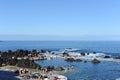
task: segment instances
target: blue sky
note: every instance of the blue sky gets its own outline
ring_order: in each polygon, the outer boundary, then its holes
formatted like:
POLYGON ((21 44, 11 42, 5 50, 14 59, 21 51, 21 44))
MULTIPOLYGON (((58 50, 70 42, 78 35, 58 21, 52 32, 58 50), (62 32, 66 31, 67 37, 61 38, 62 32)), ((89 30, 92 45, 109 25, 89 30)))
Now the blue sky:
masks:
POLYGON ((22 40, 27 39, 32 40, 33 38, 37 40, 56 40, 57 37, 60 40, 69 40, 74 37, 74 40, 120 40, 120 0, 0 0, 0 39, 3 40, 22 40), (17 37, 20 36, 19 38, 17 37))

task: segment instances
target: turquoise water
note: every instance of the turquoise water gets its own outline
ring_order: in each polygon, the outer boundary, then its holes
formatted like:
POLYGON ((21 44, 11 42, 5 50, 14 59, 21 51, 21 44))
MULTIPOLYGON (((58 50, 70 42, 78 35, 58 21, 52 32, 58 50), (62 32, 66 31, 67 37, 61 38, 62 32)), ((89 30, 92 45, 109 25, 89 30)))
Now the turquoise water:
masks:
MULTIPOLYGON (((4 42, 0 42, 0 50, 5 51, 11 49, 11 50, 22 49, 29 49, 27 50, 38 49, 36 50, 45 49, 56 50, 64 48, 77 48, 81 49, 85 51, 91 51, 104 52, 109 53, 113 55, 120 55, 120 42, 118 41, 2 41, 4 42)), ((90 62, 85 63, 83 62, 67 62, 62 59, 52 59, 54 60, 46 61, 38 61, 37 63, 43 66, 49 66, 47 65, 53 66, 51 65, 58 66, 65 66, 72 65, 74 66, 74 70, 68 72, 62 73, 60 74, 67 76, 68 78, 68 80, 115 80, 115 79, 120 77, 120 63, 108 62, 102 62, 99 64, 93 64, 90 62)))

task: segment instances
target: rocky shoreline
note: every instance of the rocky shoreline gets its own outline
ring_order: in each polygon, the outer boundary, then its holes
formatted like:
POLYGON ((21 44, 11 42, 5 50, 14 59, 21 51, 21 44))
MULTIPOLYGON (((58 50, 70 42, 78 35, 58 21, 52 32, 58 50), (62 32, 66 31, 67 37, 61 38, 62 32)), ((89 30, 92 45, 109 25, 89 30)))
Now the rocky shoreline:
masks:
MULTIPOLYGON (((48 74, 50 74, 50 72, 55 71, 62 71, 66 70, 62 67, 58 66, 59 67, 50 66, 42 67, 34 62, 37 60, 46 60, 45 56, 44 55, 45 51, 43 50, 42 50, 38 52, 37 50, 27 51, 29 50, 25 50, 19 49, 21 50, 17 50, 15 51, 9 50, 6 52, 1 52, 0 50, 0 65, 1 69, 5 70, 9 68, 4 68, 7 66, 13 66, 17 67, 17 69, 11 69, 8 71, 13 70, 11 71, 15 70, 14 71, 17 75, 18 73, 20 77, 19 77, 20 79, 25 78, 26 80, 29 76, 29 79, 34 79, 34 78, 36 79, 41 78, 41 80, 44 80, 44 78, 49 78, 47 77, 51 78, 51 76, 49 75, 48 77, 48 74), (20 73, 21 71, 20 72, 21 68, 23 73, 22 74, 20 73), (29 71, 32 69, 34 69, 33 71, 29 71), (35 73, 34 75, 34 72, 37 72, 37 74, 35 73), (26 69, 27 71, 27 72, 25 71, 26 69), (30 74, 31 73, 33 74, 30 74), (40 75, 37 75, 38 74, 40 75)), ((58 75, 57 75, 58 77, 60 76, 58 75)), ((65 80, 68 78, 64 79, 65 80)), ((51 80, 53 79, 49 79, 51 80)))
MULTIPOLYGON (((53 76, 54 75, 54 79, 56 76, 59 77, 59 75, 54 74, 53 75, 53 71, 66 71, 66 69, 66 68, 60 66, 45 66, 43 67, 37 64, 35 61, 40 60, 50 60, 54 58, 59 58, 63 59, 68 62, 79 62, 83 61, 85 62, 90 61, 94 64, 97 64, 101 62, 101 61, 114 62, 120 62, 120 60, 118 56, 116 59, 111 58, 109 55, 102 54, 102 56, 105 56, 103 57, 102 58, 100 54, 100 58, 98 54, 94 52, 95 53, 78 53, 77 55, 75 54, 70 54, 63 52, 65 53, 60 54, 56 54, 51 51, 40 50, 40 51, 35 50, 35 49, 31 51, 27 50, 26 50, 19 49, 15 51, 9 50, 4 52, 0 51, 0 66, 1 68, 6 70, 5 66, 12 66, 17 67, 14 72, 18 74, 19 74, 20 79, 23 78, 27 79, 27 78, 31 79, 35 79, 33 78, 44 80, 46 77, 49 80, 54 80, 52 79, 51 79, 53 76), (33 69, 32 71, 30 70, 33 69), (52 77, 51 75, 52 74, 52 77)), ((64 76, 62 76, 62 77, 66 78, 62 80, 66 80, 68 79, 64 76)), ((68 67, 67 69, 69 69, 74 67, 68 67)))

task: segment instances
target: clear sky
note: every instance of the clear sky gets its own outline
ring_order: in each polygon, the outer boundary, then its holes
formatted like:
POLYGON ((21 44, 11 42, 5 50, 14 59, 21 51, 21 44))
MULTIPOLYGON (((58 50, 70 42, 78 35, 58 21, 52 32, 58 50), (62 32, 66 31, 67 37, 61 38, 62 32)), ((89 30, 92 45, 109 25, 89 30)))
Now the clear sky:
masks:
POLYGON ((36 36, 43 36, 40 38, 36 38, 37 40, 42 39, 50 39, 51 35, 53 40, 59 37, 59 38, 64 40, 65 38, 70 37, 67 39, 71 39, 73 37, 77 40, 82 40, 86 39, 89 40, 90 38, 94 38, 98 40, 102 38, 102 40, 120 40, 120 0, 0 0, 0 34, 1 38, 0 39, 2 40, 6 39, 11 40, 10 36, 15 36, 11 39, 19 39, 16 37, 24 35, 26 36, 24 37, 19 38, 24 40, 27 36, 31 37, 28 39, 31 39, 36 36), (46 36, 45 37, 45 38, 42 37, 46 36), (9 35, 9 39, 8 37, 9 35))

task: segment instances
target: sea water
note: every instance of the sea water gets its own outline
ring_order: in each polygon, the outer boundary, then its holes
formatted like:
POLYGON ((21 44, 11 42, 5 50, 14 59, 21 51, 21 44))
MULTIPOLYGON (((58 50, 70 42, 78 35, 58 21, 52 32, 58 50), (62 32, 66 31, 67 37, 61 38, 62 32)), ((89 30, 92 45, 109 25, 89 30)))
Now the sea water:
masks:
POLYGON ((93 64, 93 63, 89 61, 90 62, 67 62, 63 59, 55 59, 51 60, 39 61, 36 62, 42 66, 60 66, 64 67, 73 66, 73 69, 69 71, 63 72, 65 71, 58 73, 67 77, 68 77, 68 80, 115 80, 115 79, 120 77, 120 63, 110 62, 102 62, 98 64, 93 64))
POLYGON ((111 53, 120 53, 120 41, 0 41, 0 50, 7 50, 12 49, 10 50, 23 49, 29 49, 27 50, 36 49, 38 50, 43 49, 56 49, 71 48, 76 48, 88 50, 99 51, 111 53))
MULTIPOLYGON (((57 50, 65 48, 77 48, 81 50, 86 51, 102 52, 107 53, 113 55, 120 55, 120 42, 118 41, 3 41, 1 42, 0 43, 0 49, 1 51, 5 51, 11 49, 11 50, 24 49, 30 50, 35 49, 40 50, 40 49, 57 50)), ((75 68, 74 69, 68 72, 59 73, 66 76, 67 78, 68 76, 68 80, 115 80, 115 79, 120 77, 120 63, 112 62, 102 62, 98 64, 94 64, 90 62, 85 62, 87 63, 81 62, 67 62, 63 59, 54 59, 52 60, 46 61, 48 60, 42 61, 38 61, 36 62, 42 66, 67 66, 71 65, 75 68)))

